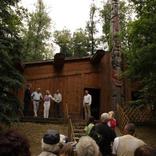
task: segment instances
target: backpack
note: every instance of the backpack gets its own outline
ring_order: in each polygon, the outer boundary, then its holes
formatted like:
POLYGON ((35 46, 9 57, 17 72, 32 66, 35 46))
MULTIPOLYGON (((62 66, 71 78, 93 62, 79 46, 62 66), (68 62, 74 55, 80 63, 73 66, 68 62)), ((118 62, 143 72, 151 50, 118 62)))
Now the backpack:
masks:
POLYGON ((100 145, 102 141, 102 135, 97 132, 96 127, 97 126, 93 126, 89 134, 89 136, 95 140, 98 145, 100 145))

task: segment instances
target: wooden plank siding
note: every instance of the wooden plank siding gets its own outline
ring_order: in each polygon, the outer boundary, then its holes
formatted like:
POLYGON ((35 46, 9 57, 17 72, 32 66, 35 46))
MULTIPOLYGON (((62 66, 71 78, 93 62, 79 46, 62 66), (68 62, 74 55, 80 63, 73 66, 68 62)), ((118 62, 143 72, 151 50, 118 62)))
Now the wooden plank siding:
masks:
MULTIPOLYGON (((62 111, 66 116, 66 109, 65 104, 69 105, 68 106, 69 113, 73 118, 78 119, 82 119, 83 109, 82 105, 84 90, 86 88, 91 88, 100 89, 100 113, 104 112, 105 111, 109 111, 111 108, 111 73, 110 54, 108 53, 103 56, 103 57, 99 65, 92 65, 90 62, 90 58, 74 59, 69 60, 65 60, 65 63, 63 69, 59 72, 54 68, 53 61, 48 61, 29 63, 25 63, 24 75, 26 83, 31 83, 32 85, 32 90, 36 89, 36 88, 40 87, 41 89, 42 94, 45 95, 45 90, 50 90, 51 94, 55 94, 53 93, 58 89, 59 89, 63 97, 62 107, 62 111)), ((21 100, 23 99, 23 88, 19 93, 21 100)), ((39 114, 43 114, 43 105, 42 103, 39 112, 39 114)), ((53 112, 53 102, 50 109, 50 114, 54 113, 53 112)), ((33 115, 32 107, 31 105, 31 111, 33 115)))

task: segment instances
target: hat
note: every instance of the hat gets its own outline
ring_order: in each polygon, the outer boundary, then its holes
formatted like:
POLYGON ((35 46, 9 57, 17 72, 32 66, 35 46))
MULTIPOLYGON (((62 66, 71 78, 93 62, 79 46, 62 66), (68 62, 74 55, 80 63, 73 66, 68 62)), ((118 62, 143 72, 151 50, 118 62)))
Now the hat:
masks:
POLYGON ((43 141, 44 143, 49 144, 51 145, 56 144, 60 141, 60 137, 59 133, 55 130, 49 130, 43 137, 43 141))

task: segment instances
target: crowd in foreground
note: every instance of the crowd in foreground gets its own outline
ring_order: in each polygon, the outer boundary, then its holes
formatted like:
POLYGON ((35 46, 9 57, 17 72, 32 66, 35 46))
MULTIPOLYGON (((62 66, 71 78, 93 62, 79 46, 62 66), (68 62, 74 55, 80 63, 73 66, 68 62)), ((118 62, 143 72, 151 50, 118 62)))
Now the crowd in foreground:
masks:
MULTIPOLYGON (((147 144, 143 141, 139 139, 135 136, 135 126, 132 122, 125 125, 124 131, 124 135, 117 137, 114 129, 116 124, 116 120, 112 117, 112 119, 108 113, 103 113, 101 116, 101 122, 96 124, 92 116, 85 128, 86 136, 81 137, 78 142, 69 142, 68 137, 61 134, 55 130, 48 130, 43 136, 41 143, 42 152, 37 156, 156 156, 156 149, 147 144)), ((21 134, 14 130, 8 130, 10 131, 0 133, 0 156, 31 156, 30 147, 28 140, 21 134)))

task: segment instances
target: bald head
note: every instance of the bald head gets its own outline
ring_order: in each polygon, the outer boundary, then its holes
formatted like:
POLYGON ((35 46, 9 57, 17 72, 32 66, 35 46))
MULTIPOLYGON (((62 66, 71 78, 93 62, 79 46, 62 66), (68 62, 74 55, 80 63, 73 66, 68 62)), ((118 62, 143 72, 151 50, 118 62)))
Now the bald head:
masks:
POLYGON ((124 130, 126 134, 131 134, 132 136, 135 132, 135 125, 133 123, 129 123, 125 125, 124 130))

